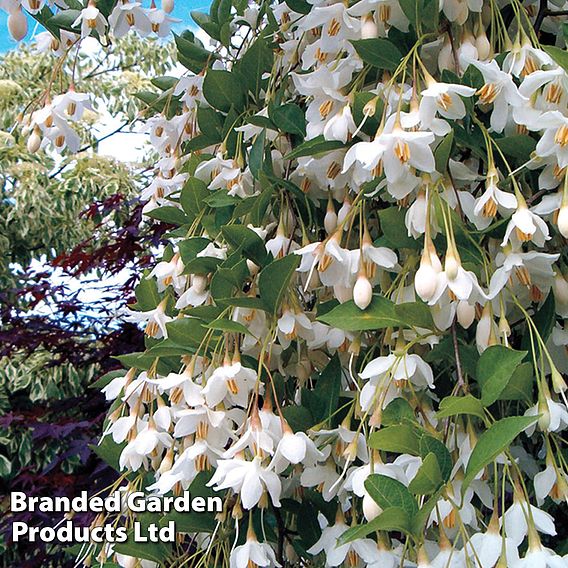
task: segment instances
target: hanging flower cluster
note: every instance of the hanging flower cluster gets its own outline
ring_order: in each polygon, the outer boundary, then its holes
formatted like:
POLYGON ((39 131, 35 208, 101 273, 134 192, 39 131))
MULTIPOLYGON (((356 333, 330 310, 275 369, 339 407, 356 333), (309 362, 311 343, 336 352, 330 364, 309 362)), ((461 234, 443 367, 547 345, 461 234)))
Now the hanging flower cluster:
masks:
MULTIPOLYGON (((176 517, 181 535, 176 545, 157 549, 134 545, 84 547, 79 558, 90 565, 110 559, 124 566, 154 566, 262 566, 568 567, 565 526, 568 480, 564 430, 568 425, 567 391, 568 299, 568 54, 562 47, 566 3, 511 0, 296 0, 255 2, 215 0, 209 14, 194 14, 195 21, 212 38, 206 46, 189 30, 175 37, 179 63, 188 70, 181 78, 156 77, 157 93, 144 93, 149 137, 158 157, 153 181, 143 192, 146 215, 171 224, 170 244, 153 270, 143 276, 127 318, 145 325, 147 350, 120 358, 126 371, 102 378, 103 390, 111 405, 99 450, 122 474, 120 488, 171 496, 188 489, 194 494, 223 496, 223 512, 214 516, 193 513, 176 517)), ((171 3, 145 9, 140 2, 89 2, 79 10, 69 9, 43 19, 48 30, 62 39, 68 31, 57 32, 57 22, 69 21, 77 39, 93 34, 103 43, 126 32, 167 34, 171 3)), ((75 116, 82 103, 68 95, 52 108, 75 116)), ((32 13, 46 3, 30 1, 22 6, 32 13)), ((31 121, 47 135, 41 113, 31 121)), ((11 2, 11 18, 19 17, 20 2, 11 2)))

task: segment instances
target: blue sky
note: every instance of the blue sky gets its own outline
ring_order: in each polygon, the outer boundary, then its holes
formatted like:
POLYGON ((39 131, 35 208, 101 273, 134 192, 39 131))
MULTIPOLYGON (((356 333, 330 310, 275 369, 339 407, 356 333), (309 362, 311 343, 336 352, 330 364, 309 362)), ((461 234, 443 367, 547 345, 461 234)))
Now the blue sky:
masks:
MULTIPOLYGON (((182 30, 194 24, 188 12, 195 10, 207 11, 210 4, 209 0, 176 0, 173 16, 183 21, 175 27, 182 30)), ((4 11, 0 10, 0 52, 4 52, 16 46, 16 43, 10 36, 7 29, 7 15, 4 11)), ((28 35, 30 38, 35 26, 35 21, 30 19, 29 31, 28 35)))

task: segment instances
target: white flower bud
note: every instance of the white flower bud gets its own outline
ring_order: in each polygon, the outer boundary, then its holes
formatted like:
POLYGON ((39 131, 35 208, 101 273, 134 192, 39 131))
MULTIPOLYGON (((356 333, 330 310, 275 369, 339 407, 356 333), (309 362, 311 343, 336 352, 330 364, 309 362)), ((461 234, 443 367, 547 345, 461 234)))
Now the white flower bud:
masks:
POLYGON ((362 507, 363 513, 367 522, 370 522, 381 514, 382 510, 379 506, 369 494, 365 490, 362 503, 362 507))
POLYGON ((20 6, 19 8, 11 12, 8 17, 8 28, 10 33, 14 40, 21 41, 27 34, 28 30, 28 26, 27 19, 24 13, 22 11, 20 6))
MULTIPOLYGON (((338 213, 337 219, 338 223, 342 223, 345 219, 347 215, 352 208, 352 203, 348 196, 346 197, 338 213)), ((344 226, 344 230, 348 229, 344 226)))
POLYGON ((568 204, 563 204, 560 208, 557 221, 559 231, 564 238, 568 239, 568 204))
POLYGON ((484 30, 482 28, 480 35, 476 36, 475 45, 478 52, 478 56, 480 60, 485 60, 489 58, 491 51, 491 45, 484 30))
POLYGON ((416 292, 423 301, 428 301, 433 297, 437 287, 437 273, 434 269, 429 261, 424 262, 424 259, 421 263, 419 268, 416 273, 414 281, 414 285, 416 292))
POLYGON ((475 318, 475 306, 471 306, 467 301, 462 300, 458 302, 456 313, 458 323, 465 329, 469 328, 473 322, 475 318))
POLYGON ((27 148, 28 152, 32 154, 36 153, 39 149, 41 144, 41 138, 36 129, 34 129, 27 141, 27 148))
POLYGON ((557 272, 555 276, 552 284, 552 288, 554 292, 554 299, 556 300, 557 308, 557 312, 561 315, 560 311, 564 312, 567 307, 568 309, 568 282, 560 272, 557 272))
POLYGON ((441 71, 446 70, 455 70, 455 62, 452 47, 450 42, 447 36, 443 45, 438 55, 438 66, 441 71))
POLYGON ((460 263, 452 251, 448 251, 445 261, 444 266, 444 270, 446 275, 449 280, 453 280, 457 277, 459 268, 460 268, 460 263))
POLYGON ((364 273, 360 273, 357 278, 353 291, 353 295, 354 303, 362 310, 366 309, 370 303, 372 299, 372 286, 368 278, 364 273))
POLYGON ((361 35, 362 39, 370 39, 378 37, 378 28, 376 23, 372 15, 373 14, 367 14, 363 19, 361 30, 361 35))
POLYGON ((198 274, 194 274, 192 280, 192 286, 194 289, 196 293, 202 293, 205 291, 207 284, 207 277, 204 275, 198 274))
POLYGON ((248 258, 246 261, 247 267, 251 276, 255 276, 258 273, 259 269, 258 265, 248 258))
POLYGON ((539 400, 538 407, 538 413, 540 416, 538 420, 538 424, 539 428, 543 431, 547 431, 550 425, 551 420, 549 408, 546 400, 539 400))
POLYGON ((326 214, 324 218, 324 227, 328 235, 330 235, 335 232, 336 228, 337 228, 338 218, 333 205, 331 198, 328 203, 326 214))
POLYGON ((174 7, 174 0, 162 0, 162 10, 167 13, 171 13, 173 11, 174 7))

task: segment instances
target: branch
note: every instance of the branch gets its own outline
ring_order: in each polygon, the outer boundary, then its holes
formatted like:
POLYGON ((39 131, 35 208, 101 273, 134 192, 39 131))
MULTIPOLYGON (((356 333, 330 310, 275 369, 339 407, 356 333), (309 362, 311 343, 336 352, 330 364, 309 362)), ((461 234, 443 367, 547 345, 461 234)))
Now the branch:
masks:
POLYGON ((451 327, 454 354, 456 362, 457 375, 458 381, 458 386, 465 392, 467 392, 467 386, 464 379, 462 370, 461 359, 459 351, 458 339, 457 338, 456 320, 455 317, 451 327))
POLYGON ((539 32, 544 19, 548 10, 548 0, 539 0, 539 10, 537 16, 535 20, 534 29, 537 35, 539 32))
MULTIPOLYGON (((122 131, 122 129, 128 125, 131 121, 127 121, 122 123, 118 128, 96 140, 95 141, 80 148, 75 154, 78 154, 87 150, 118 133, 122 131)), ((69 164, 65 163, 53 173, 49 175, 48 179, 52 179, 62 172, 69 164)))

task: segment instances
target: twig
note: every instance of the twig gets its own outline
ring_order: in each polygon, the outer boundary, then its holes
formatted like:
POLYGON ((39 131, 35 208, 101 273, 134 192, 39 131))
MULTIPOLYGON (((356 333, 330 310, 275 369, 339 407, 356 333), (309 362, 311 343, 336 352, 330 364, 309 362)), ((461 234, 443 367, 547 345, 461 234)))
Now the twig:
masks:
POLYGON ((539 0, 539 10, 535 20, 534 29, 536 34, 538 35, 541 26, 548 10, 548 0, 539 0))
POLYGON ((454 354, 456 362, 457 375, 458 381, 458 385, 465 393, 467 390, 467 386, 464 379, 462 368, 458 342, 457 336, 456 323, 455 318, 451 326, 452 337, 454 354))

